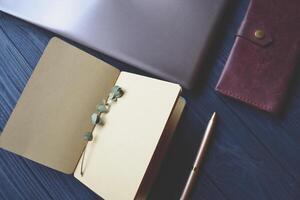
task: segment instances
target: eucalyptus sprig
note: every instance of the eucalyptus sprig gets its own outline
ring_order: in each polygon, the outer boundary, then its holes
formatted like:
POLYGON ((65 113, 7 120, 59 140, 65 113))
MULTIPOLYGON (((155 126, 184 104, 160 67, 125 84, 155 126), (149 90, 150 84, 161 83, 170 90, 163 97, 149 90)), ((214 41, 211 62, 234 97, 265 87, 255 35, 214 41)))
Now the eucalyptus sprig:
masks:
MULTIPOLYGON (((104 123, 102 119, 102 115, 108 113, 113 102, 115 102, 121 97, 124 95, 124 92, 121 87, 120 87, 116 85, 112 89, 106 102, 105 100, 104 100, 96 106, 96 112, 94 112, 91 116, 91 122, 95 127, 98 123, 98 125, 104 125, 104 123)), ((84 139, 87 141, 89 141, 93 140, 93 137, 92 132, 86 132, 84 135, 84 139)))
MULTIPOLYGON (((97 124, 98 125, 104 125, 104 123, 102 119, 103 115, 108 113, 113 102, 115 102, 121 97, 125 94, 124 93, 123 89, 119 86, 115 85, 112 89, 109 95, 107 100, 104 100, 96 106, 96 110, 91 116, 91 123, 94 125, 92 131, 84 133, 84 135, 83 137, 85 141, 89 141, 88 142, 93 140, 93 131, 97 124)), ((85 155, 85 150, 84 150, 81 163, 81 175, 82 177, 84 173, 83 171, 83 167, 85 155)))

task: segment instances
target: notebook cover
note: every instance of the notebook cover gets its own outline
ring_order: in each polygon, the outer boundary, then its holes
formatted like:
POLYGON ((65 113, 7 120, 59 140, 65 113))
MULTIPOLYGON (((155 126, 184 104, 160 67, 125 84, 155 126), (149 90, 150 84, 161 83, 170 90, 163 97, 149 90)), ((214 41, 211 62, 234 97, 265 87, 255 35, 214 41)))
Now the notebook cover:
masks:
POLYGON ((174 0, 170 1, 160 0, 137 0, 131 1, 121 0, 77 0, 75 4, 73 0, 53 1, 44 1, 28 0, 24 1, 16 0, 0 0, 0 10, 8 13, 40 26, 101 52, 167 80, 178 83, 186 88, 191 88, 200 75, 202 67, 205 67, 204 61, 212 39, 215 34, 219 19, 223 16, 226 6, 232 0, 174 0))
POLYGON ((49 43, 46 49, 27 84, 0 137, 0 147, 39 163, 62 172, 70 174, 74 172, 84 147, 86 143, 83 139, 83 133, 90 130, 92 126, 88 117, 95 111, 95 106, 98 102, 107 97, 116 80, 119 75, 119 70, 100 60, 68 44, 57 38, 53 38, 49 43))
POLYGON ((148 196, 151 190, 151 188, 159 172, 162 162, 165 157, 168 150, 170 143, 171 145, 173 135, 175 134, 177 126, 180 120, 182 114, 184 110, 186 103, 185 99, 183 97, 179 97, 170 117, 167 123, 163 133, 158 143, 157 147, 145 173, 142 181, 139 187, 139 189, 136 195, 135 199, 147 199, 148 196))
POLYGON ((300 54, 300 41, 299 37, 300 31, 300 19, 299 15, 300 9, 300 0, 294 0, 286 1, 278 0, 253 0, 250 4, 248 11, 238 33, 230 55, 217 85, 216 90, 223 94, 234 98, 263 110, 273 113, 278 113, 281 109, 287 94, 292 77, 299 62, 300 54), (256 35, 258 30, 264 35, 256 35))

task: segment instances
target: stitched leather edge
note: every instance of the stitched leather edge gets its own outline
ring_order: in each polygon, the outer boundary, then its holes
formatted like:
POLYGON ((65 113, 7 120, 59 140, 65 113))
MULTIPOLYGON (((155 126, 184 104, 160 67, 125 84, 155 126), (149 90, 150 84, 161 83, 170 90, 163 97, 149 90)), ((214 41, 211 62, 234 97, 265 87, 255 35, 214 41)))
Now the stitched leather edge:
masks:
POLYGON ((243 101, 253 106, 266 111, 274 113, 273 112, 275 111, 272 109, 273 108, 264 104, 257 103, 249 99, 250 98, 243 97, 229 90, 225 90, 219 87, 216 87, 215 89, 222 94, 227 95, 236 99, 239 100, 243 101))

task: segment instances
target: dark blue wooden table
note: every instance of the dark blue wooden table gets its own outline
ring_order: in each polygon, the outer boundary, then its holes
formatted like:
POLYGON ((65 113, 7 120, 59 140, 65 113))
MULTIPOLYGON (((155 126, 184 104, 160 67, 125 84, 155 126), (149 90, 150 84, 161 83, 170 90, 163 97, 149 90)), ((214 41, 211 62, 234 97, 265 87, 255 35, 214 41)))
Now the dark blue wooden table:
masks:
MULTIPOLYGON (((193 199, 210 200, 270 200, 300 200, 300 86, 299 73, 295 74, 295 79, 290 90, 289 99, 286 103, 285 111, 282 115, 275 117, 216 93, 214 89, 234 41, 234 36, 246 11, 248 0, 241 0, 231 9, 218 32, 211 56, 207 60, 206 66, 207 70, 199 75, 199 84, 193 91, 184 91, 184 96, 187 101, 187 106, 181 121, 172 145, 165 160, 152 190, 150 199, 178 199, 186 180, 207 122, 212 112, 217 111, 219 115, 219 119, 217 128, 193 195, 193 199)), ((0 12, 0 131, 3 129, 25 85, 49 40, 54 34, 48 32, 0 12)), ((99 197, 72 177, 50 169, 0 149, 0 199, 12 200, 17 199, 39 200, 54 199, 98 199, 99 197)), ((85 48, 83 49, 123 70, 139 73, 146 74, 109 57, 85 48)))

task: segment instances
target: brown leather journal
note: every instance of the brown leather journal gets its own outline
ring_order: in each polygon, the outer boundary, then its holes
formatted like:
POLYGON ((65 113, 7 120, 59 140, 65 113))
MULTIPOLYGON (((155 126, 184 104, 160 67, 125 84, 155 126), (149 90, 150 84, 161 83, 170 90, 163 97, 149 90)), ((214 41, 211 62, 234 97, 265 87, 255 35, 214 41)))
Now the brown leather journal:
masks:
POLYGON ((281 106, 286 96, 288 88, 299 59, 300 51, 300 41, 299 37, 300 33, 300 0, 294 0, 287 1, 277 0, 253 0, 250 4, 246 15, 237 34, 233 48, 217 85, 216 90, 223 94, 234 98, 268 112, 276 113, 281 110, 281 106))

